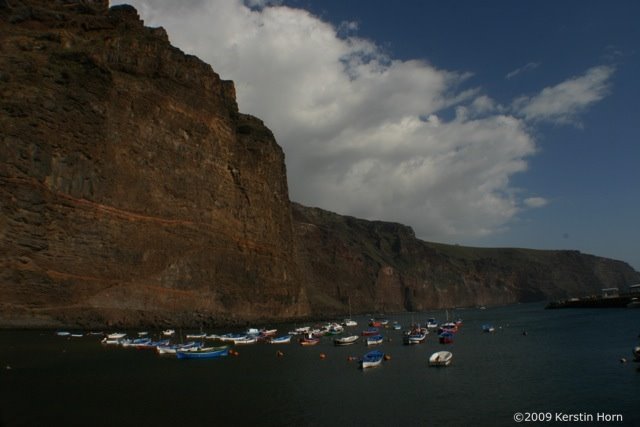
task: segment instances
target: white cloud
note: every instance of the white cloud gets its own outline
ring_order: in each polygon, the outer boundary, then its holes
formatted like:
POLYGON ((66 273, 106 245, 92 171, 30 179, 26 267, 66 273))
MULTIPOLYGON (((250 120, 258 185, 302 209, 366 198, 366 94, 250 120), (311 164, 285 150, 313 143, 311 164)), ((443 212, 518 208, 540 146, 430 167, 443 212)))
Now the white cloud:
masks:
POLYGON ((544 198, 540 197, 532 197, 524 199, 524 204, 528 207, 533 208, 537 208, 546 206, 548 204, 548 200, 544 198))
POLYGON ((580 126, 578 115, 609 94, 610 90, 610 79, 616 69, 611 66, 602 65, 591 68, 583 75, 574 77, 554 86, 545 88, 542 92, 532 97, 521 97, 515 100, 513 104, 514 111, 519 115, 530 121, 544 121, 561 124, 572 124, 580 126))
MULTIPOLYGON (((264 8, 248 8, 239 0, 197 1, 189 3, 166 0, 130 0, 149 26, 165 26, 174 45, 207 61, 223 78, 235 80, 240 110, 260 117, 273 131, 285 151, 291 199, 305 204, 365 218, 397 221, 413 226, 420 237, 436 240, 447 240, 486 235, 501 229, 524 207, 541 206, 542 197, 519 201, 509 182, 512 175, 527 170, 526 159, 537 150, 523 119, 508 115, 478 88, 463 90, 461 84, 471 78, 471 74, 438 69, 424 61, 396 61, 370 41, 339 33, 345 29, 337 28, 300 9, 268 6, 268 2, 252 1, 264 8), (456 118, 445 120, 449 108, 456 108, 456 118)), ((560 100, 561 107, 549 108, 552 99, 564 100, 564 95, 584 94, 586 88, 598 88, 607 68, 589 70, 588 75, 543 91, 539 96, 520 100, 517 109, 526 119, 574 117, 571 113, 595 101, 596 96, 569 103, 560 100), (598 79, 599 85, 587 84, 598 79)))
POLYGON ((525 65, 510 72, 504 77, 507 79, 511 79, 524 72, 535 69, 536 68, 541 64, 539 63, 534 62, 530 62, 525 65))

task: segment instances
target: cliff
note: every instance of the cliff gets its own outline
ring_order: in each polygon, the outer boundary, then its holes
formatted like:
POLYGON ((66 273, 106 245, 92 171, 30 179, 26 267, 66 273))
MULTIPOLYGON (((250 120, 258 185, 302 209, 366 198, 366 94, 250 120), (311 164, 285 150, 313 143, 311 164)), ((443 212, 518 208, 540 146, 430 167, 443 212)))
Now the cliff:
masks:
POLYGON ((397 223, 364 220, 336 214, 316 208, 310 208, 294 203, 292 206, 299 250, 299 256, 313 309, 317 313, 344 313, 350 303, 354 312, 420 311, 434 308, 497 305, 571 297, 587 294, 600 294, 603 287, 624 287, 640 281, 640 274, 623 262, 572 251, 553 251, 507 248, 488 249, 431 243, 416 238, 411 228, 397 223))
POLYGON ((109 8, 107 0, 0 0, 0 327, 75 326, 94 327, 148 325, 192 326, 280 320, 345 313, 350 300, 355 312, 418 310, 436 307, 502 304, 593 292, 601 288, 638 281, 638 274, 624 263, 571 252, 463 248, 429 243, 417 240, 409 227, 391 223, 363 221, 289 203, 283 152, 263 122, 238 111, 233 83, 221 80, 209 65, 172 47, 163 28, 146 28, 135 10, 127 5, 109 8))
POLYGON ((293 236, 283 152, 261 120, 238 113, 233 83, 221 80, 209 65, 172 47, 163 28, 145 28, 135 9, 127 6, 108 8, 107 1, 31 1, 0 2, 0 263, 0 321, 6 325, 66 323, 100 324, 177 323, 192 325, 217 319, 222 322, 268 318, 283 319, 307 315, 308 307, 293 255, 293 236))

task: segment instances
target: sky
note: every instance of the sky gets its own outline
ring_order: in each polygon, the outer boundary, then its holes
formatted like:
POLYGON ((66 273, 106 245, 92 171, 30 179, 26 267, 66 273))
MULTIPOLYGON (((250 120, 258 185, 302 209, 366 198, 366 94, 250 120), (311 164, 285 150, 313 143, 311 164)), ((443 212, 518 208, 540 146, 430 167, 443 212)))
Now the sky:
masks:
POLYGON ((633 0, 602 1, 584 0, 475 1, 383 0, 352 1, 336 0, 129 0, 149 27, 164 26, 172 44, 210 64, 223 79, 234 80, 240 111, 262 118, 285 151, 290 198, 300 203, 362 218, 399 222, 411 226, 418 237, 428 241, 484 247, 518 247, 542 249, 570 249, 625 261, 640 271, 640 139, 640 2, 633 0))

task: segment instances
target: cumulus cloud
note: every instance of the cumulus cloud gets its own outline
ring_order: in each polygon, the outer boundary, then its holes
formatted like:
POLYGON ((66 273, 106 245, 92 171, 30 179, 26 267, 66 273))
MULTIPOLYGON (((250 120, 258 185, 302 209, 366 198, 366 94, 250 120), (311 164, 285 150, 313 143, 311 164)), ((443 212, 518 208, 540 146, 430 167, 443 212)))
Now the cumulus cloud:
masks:
POLYGON ((515 100, 513 104, 514 111, 519 115, 530 121, 543 121, 561 124, 572 124, 580 126, 578 115, 608 95, 610 91, 610 79, 616 69, 612 66, 603 65, 591 68, 582 75, 573 77, 555 86, 545 88, 537 95, 530 97, 521 97, 515 100))
POLYGON ((351 35, 358 27, 353 23, 336 27, 303 10, 281 6, 273 6, 273 2, 255 0, 245 3, 239 0, 198 1, 189 3, 166 0, 130 0, 149 26, 165 26, 173 44, 209 63, 224 78, 235 80, 240 110, 262 118, 285 150, 291 198, 308 205, 365 218, 397 221, 413 226, 419 236, 427 239, 444 240, 487 235, 503 228, 521 209, 543 205, 543 198, 517 199, 523 192, 510 187, 510 177, 527 169, 527 158, 536 152, 535 143, 527 128, 525 119, 554 118, 560 121, 599 98, 582 96, 580 101, 567 102, 563 95, 585 94, 588 88, 603 96, 603 78, 608 69, 592 69, 587 75, 543 91, 540 95, 519 100, 516 109, 520 116, 509 115, 479 88, 463 89, 473 76, 469 73, 443 70, 421 60, 395 60, 373 42, 351 35))

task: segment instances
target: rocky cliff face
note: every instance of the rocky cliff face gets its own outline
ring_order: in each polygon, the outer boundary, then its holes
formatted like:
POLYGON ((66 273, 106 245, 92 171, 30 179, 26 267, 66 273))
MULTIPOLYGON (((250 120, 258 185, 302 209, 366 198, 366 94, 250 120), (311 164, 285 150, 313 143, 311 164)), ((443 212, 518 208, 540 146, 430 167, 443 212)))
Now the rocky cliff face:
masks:
POLYGON ((123 6, 108 9, 107 1, 30 1, 0 2, 0 270, 0 311, 4 324, 73 322, 126 324, 140 322, 179 322, 193 325, 213 319, 224 320, 297 317, 308 313, 307 301, 293 257, 293 236, 283 152, 261 120, 238 113, 233 83, 221 80, 207 64, 172 47, 164 30, 145 28, 134 8, 123 6))
POLYGON ((145 28, 136 11, 127 5, 109 9, 107 0, 0 0, 0 326, 133 326, 138 324, 188 326, 216 323, 253 322, 346 313, 349 300, 355 312, 418 310, 439 307, 501 304, 597 291, 601 288, 640 281, 637 274, 627 264, 576 253, 506 249, 476 249, 433 244, 417 240, 409 227, 390 223, 363 221, 289 203, 283 152, 261 120, 239 113, 232 82, 222 81, 207 64, 172 47, 164 30, 145 28))
POLYGON ((625 263, 572 251, 547 251, 523 249, 485 249, 430 243, 416 239, 412 229, 401 224, 378 221, 369 221, 339 215, 319 209, 293 204, 294 219, 299 245, 299 254, 314 311, 321 313, 344 313, 349 303, 355 312, 419 311, 434 308, 497 305, 601 293, 601 289, 607 287, 624 287, 640 281, 640 274, 625 263))

